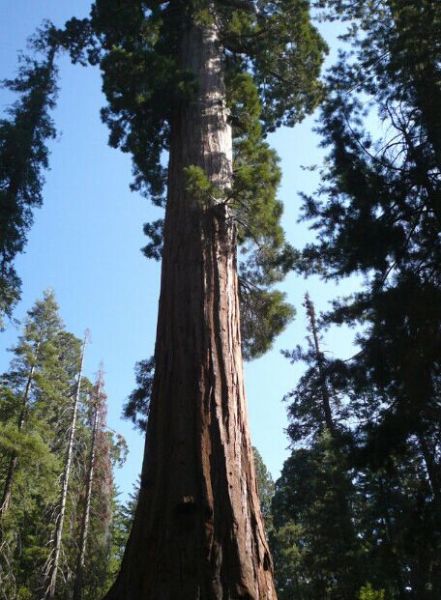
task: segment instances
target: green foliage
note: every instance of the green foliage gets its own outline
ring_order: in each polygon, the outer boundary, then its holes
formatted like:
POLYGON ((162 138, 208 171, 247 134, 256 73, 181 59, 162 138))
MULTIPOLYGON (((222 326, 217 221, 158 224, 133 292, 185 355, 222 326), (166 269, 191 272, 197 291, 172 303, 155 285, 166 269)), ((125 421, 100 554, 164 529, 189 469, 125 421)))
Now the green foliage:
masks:
POLYGON ((274 482, 271 475, 263 461, 263 460, 257 448, 253 447, 254 461, 256 473, 256 477, 260 503, 262 515, 264 519, 267 532, 271 531, 272 522, 271 505, 274 494, 274 482))
POLYGON ((259 357, 269 350, 275 337, 282 332, 294 315, 294 309, 284 301, 285 295, 278 290, 268 291, 251 287, 242 280, 241 287, 242 310, 241 315, 242 336, 242 348, 245 359, 249 359, 259 357))
MULTIPOLYGON (((72 422, 72 399, 75 394, 80 360, 81 342, 64 328, 53 292, 47 292, 29 311, 22 335, 14 348, 10 369, 0 377, 0 499, 2 503, 10 480, 10 500, 0 513, 0 589, 7 600, 23 598, 39 600, 43 591, 44 573, 49 555, 60 494, 60 482, 66 458, 67 435, 72 422)), ((94 485, 92 492, 92 509, 86 559, 89 574, 83 583, 83 597, 87 600, 94 600, 104 593, 110 583, 112 499, 113 495, 112 463, 123 461, 124 441, 106 431, 104 402, 102 398, 97 438, 94 485)), ((84 510, 85 492, 92 434, 92 417, 96 404, 94 386, 84 377, 82 383, 71 476, 69 482, 66 512, 66 526, 63 531, 61 572, 58 579, 57 599, 70 596, 77 559, 81 520, 84 510)))
MULTIPOLYGON (((26 244, 28 231, 33 223, 33 210, 41 206, 42 202, 43 172, 48 166, 48 155, 47 140, 55 137, 55 129, 48 112, 54 107, 56 92, 56 70, 54 64, 54 48, 49 47, 40 60, 22 56, 18 75, 13 79, 4 81, 3 86, 19 95, 19 99, 8 109, 0 120, 0 309, 0 328, 5 316, 10 317, 14 306, 20 297, 20 280, 13 265, 16 255, 22 252, 26 244)), ((34 48, 38 48, 50 34, 51 28, 49 25, 34 42, 34 48)))
POLYGON ((212 206, 218 203, 222 200, 222 191, 217 188, 209 179, 204 171, 201 167, 194 165, 190 165, 184 168, 184 173, 186 189, 191 197, 198 205, 207 207, 212 206))
POLYGON ((7 551, 0 560, 13 564, 14 580, 6 582, 11 600, 18 593, 23 596, 38 589, 44 562, 47 556, 47 544, 50 534, 50 525, 47 516, 52 505, 57 499, 57 479, 61 469, 62 455, 59 451, 58 433, 60 424, 59 417, 66 409, 66 395, 71 393, 71 380, 65 369, 65 362, 60 355, 66 352, 66 340, 62 337, 63 326, 58 314, 58 307, 52 292, 46 292, 42 300, 37 301, 29 312, 23 333, 13 351, 14 355, 10 368, 1 378, 0 415, 0 428, 5 435, 0 450, 0 493, 4 500, 9 480, 11 499, 4 508, 0 524, 7 551))
POLYGON ((263 107, 261 119, 266 131, 271 131, 283 124, 291 126, 300 121, 315 108, 322 96, 322 88, 318 79, 324 55, 327 51, 327 46, 310 20, 309 3, 305 0, 260 0, 256 2, 242 3, 232 10, 231 3, 218 0, 217 5, 222 24, 221 35, 227 51, 231 53, 230 61, 242 72, 246 70, 251 73, 263 107))
POLYGON ((440 34, 441 11, 435 2, 387 2, 378 7, 355 1, 337 5, 347 19, 357 14, 356 29, 350 29, 347 37, 353 47, 352 54, 346 54, 328 79, 329 94, 322 113, 323 145, 329 148, 329 156, 322 175, 323 184, 318 197, 305 198, 305 217, 312 220, 322 242, 307 247, 304 253, 314 271, 324 273, 325 277, 337 279, 356 273, 365 275, 364 290, 345 300, 337 301, 327 320, 334 323, 361 324, 364 331, 356 338, 360 351, 345 367, 345 388, 367 393, 373 390, 382 399, 384 406, 375 428, 366 428, 367 442, 382 446, 384 456, 390 449, 405 446, 410 435, 430 431, 433 415, 438 413, 439 357, 441 314, 439 310, 441 295, 439 266, 441 262, 439 197, 441 193, 440 121, 441 91, 440 49, 434 41, 440 34), (373 119, 376 112, 384 134, 377 139, 364 128, 366 103, 372 105, 368 115, 373 119))
MULTIPOLYGON (((164 206, 167 170, 163 165, 163 153, 169 150, 173 122, 182 107, 190 103, 196 92, 195 77, 180 66, 180 41, 185 27, 193 21, 200 27, 218 27, 223 49, 227 102, 230 110, 234 142, 234 177, 231 191, 215 189, 200 167, 186 164, 187 187, 193 191, 192 196, 202 207, 221 201, 231 205, 237 222, 239 238, 246 255, 244 272, 252 276, 242 288, 244 350, 248 357, 259 356, 270 347, 274 338, 293 316, 293 311, 280 294, 267 289, 282 279, 295 260, 292 250, 285 242, 280 222, 282 207, 276 196, 280 175, 277 157, 264 140, 265 132, 285 123, 292 126, 315 108, 322 94, 318 77, 326 46, 310 22, 308 3, 303 0, 276 2, 208 2, 204 1, 167 3, 139 1, 122 6, 120 2, 100 0, 93 5, 91 26, 95 34, 88 47, 93 50, 100 46, 100 62, 108 104, 102 114, 110 129, 110 145, 132 154, 135 178, 133 187, 150 196, 155 204, 164 206), (262 314, 261 310, 268 310, 268 318, 262 314)), ((162 251, 163 220, 145 225, 144 230, 150 241, 144 249, 145 256, 159 259, 162 251)), ((80 27, 82 40, 86 26, 80 27)))
POLYGON ((132 525, 139 494, 139 481, 134 485, 133 490, 129 495, 126 503, 121 503, 115 495, 114 502, 114 516, 112 522, 112 548, 109 566, 109 572, 114 581, 119 572, 125 549, 132 525))
POLYGON ((146 432, 147 421, 151 396, 152 392, 155 364, 153 356, 148 359, 136 363, 135 368, 135 378, 137 387, 132 391, 123 407, 123 418, 130 420, 139 431, 146 432))
POLYGON ((305 199, 305 217, 312 220, 321 241, 305 249, 304 258, 310 261, 311 270, 337 280, 356 273, 364 275, 363 290, 349 298, 337 301, 325 319, 328 324, 358 325, 358 351, 349 361, 329 361, 328 372, 339 394, 350 401, 350 417, 354 435, 350 460, 359 473, 357 485, 363 500, 360 524, 373 567, 366 580, 392 598, 437 598, 441 593, 439 571, 441 487, 440 470, 439 406, 441 326, 440 227, 441 162, 439 133, 441 80, 439 38, 441 10, 437 3, 385 2, 377 5, 355 1, 335 3, 345 19, 357 18, 346 37, 352 48, 328 77, 329 94, 322 113, 323 145, 329 149, 319 196, 305 199), (380 126, 367 128, 376 116, 380 126))
POLYGON ((275 529, 273 538, 277 584, 287 597, 297 591, 299 598, 311 598, 324 597, 332 599, 342 598, 351 600, 359 589, 362 581, 360 574, 362 549, 354 534, 352 523, 353 515, 348 514, 348 507, 354 502, 355 496, 350 482, 347 464, 330 437, 326 433, 309 448, 294 450, 285 463, 280 479, 276 483, 276 491, 273 502, 273 514, 275 529))
POLYGON ((249 73, 231 73, 227 88, 231 122, 233 127, 233 167, 234 173, 231 199, 238 230, 238 238, 241 245, 240 264, 240 290, 243 355, 248 359, 260 356, 270 348, 274 339, 294 316, 294 310, 285 300, 284 294, 270 289, 276 283, 282 280, 287 271, 292 268, 296 257, 291 247, 285 242, 283 230, 280 224, 283 208, 276 195, 281 176, 277 155, 263 139, 261 120, 261 104, 257 89, 249 73))
POLYGON ((396 440, 403 432, 396 429, 396 420, 389 421, 388 445, 384 448, 383 433, 375 435, 375 444, 366 444, 366 438, 373 433, 385 407, 384 397, 378 396, 375 390, 366 391, 364 379, 358 388, 346 390, 346 363, 331 360, 322 354, 319 344, 322 339, 319 321, 313 319, 310 300, 306 305, 311 320, 308 351, 297 348, 293 353, 286 353, 291 360, 304 360, 308 367, 295 389, 285 398, 292 402, 288 410, 290 424, 288 429, 293 447, 278 481, 272 507, 274 526, 271 538, 280 598, 314 599, 318 597, 333 599, 360 597, 361 588, 365 597, 395 599, 418 598, 437 599, 440 590, 439 565, 439 473, 437 459, 438 425, 433 426, 429 432, 408 436, 406 445, 397 445, 396 440), (362 587, 367 580, 372 585, 362 587), (331 414, 326 415, 326 404, 331 414))
POLYGON ((302 571, 302 553, 300 544, 301 536, 301 527, 290 520, 286 519, 281 526, 271 532, 270 541, 273 558, 275 566, 275 572, 277 591, 279 600, 291 600, 293 597, 298 598, 309 598, 305 593, 305 588, 299 581, 299 575, 302 571))
POLYGON ((358 326, 358 352, 348 361, 329 361, 328 374, 340 396, 347 399, 353 434, 349 459, 357 470, 357 486, 362 499, 361 535, 366 541, 373 569, 365 579, 392 598, 437 598, 441 593, 439 576, 441 483, 439 420, 441 321, 440 231, 441 157, 440 150, 441 58, 439 43, 441 9, 436 2, 387 1, 375 4, 355 0, 322 3, 337 9, 344 20, 354 20, 345 37, 352 47, 328 77, 329 93, 322 112, 323 145, 329 149, 318 196, 305 198, 305 217, 312 220, 321 241, 306 248, 303 265, 309 261, 310 270, 336 280, 355 274, 363 274, 363 289, 347 299, 339 299, 324 320, 329 324, 358 326))
POLYGON ((321 97, 321 89, 318 78, 326 46, 309 19, 308 1, 300 0, 287 0, 276 2, 239 3, 232 12, 229 2, 166 3, 139 0, 123 6, 118 2, 98 0, 94 5, 92 13, 92 26, 104 51, 101 61, 104 77, 104 88, 109 104, 102 115, 111 129, 110 144, 132 153, 135 167, 135 187, 145 189, 158 203, 165 184, 165 173, 160 164, 160 153, 168 148, 171 118, 176 107, 190 98, 194 92, 193 76, 179 68, 179 39, 188 19, 192 19, 205 26, 212 21, 218 21, 225 50, 225 59, 236 72, 249 72, 253 77, 255 86, 263 103, 262 121, 267 129, 272 129, 284 122, 292 125, 314 109, 321 97))
POLYGON ((384 590, 377 591, 372 588, 371 583, 361 588, 359 596, 359 600, 385 600, 385 594, 384 590))

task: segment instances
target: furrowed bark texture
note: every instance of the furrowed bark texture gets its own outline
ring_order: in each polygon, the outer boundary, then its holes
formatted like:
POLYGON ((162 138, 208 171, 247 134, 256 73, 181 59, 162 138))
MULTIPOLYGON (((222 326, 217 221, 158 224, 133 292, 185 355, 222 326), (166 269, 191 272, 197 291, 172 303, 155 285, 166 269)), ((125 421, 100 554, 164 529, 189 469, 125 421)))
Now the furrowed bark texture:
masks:
POLYGON ((199 86, 197 98, 177 114, 173 124, 170 155, 168 201, 166 214, 160 304, 155 356, 156 372, 148 424, 147 437, 138 507, 119 578, 107 596, 107 600, 212 600, 229 599, 275 600, 271 560, 264 532, 256 486, 252 450, 249 438, 243 382, 239 314, 235 227, 227 206, 210 198, 198 198, 189 194, 184 169, 192 164, 201 167, 212 183, 225 191, 230 187, 232 175, 232 137, 225 106, 221 54, 215 27, 203 29, 193 25, 184 34, 182 44, 182 66, 195 72, 199 86))

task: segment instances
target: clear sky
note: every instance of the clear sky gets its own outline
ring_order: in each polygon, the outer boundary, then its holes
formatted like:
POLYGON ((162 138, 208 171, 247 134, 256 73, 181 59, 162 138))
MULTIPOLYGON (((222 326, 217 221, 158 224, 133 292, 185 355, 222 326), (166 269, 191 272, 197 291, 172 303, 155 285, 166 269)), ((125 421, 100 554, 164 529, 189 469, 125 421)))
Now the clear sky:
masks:
MULTIPOLYGON (((144 258, 140 250, 146 241, 142 231, 142 224, 158 217, 158 212, 149 201, 130 191, 131 171, 130 157, 107 146, 107 128, 100 121, 99 110, 105 103, 98 69, 72 66, 65 57, 60 62, 59 95, 57 107, 53 114, 59 135, 51 145, 50 170, 46 176, 43 208, 35 212, 35 223, 30 233, 26 253, 15 262, 23 283, 22 300, 14 315, 20 321, 45 288, 54 289, 66 327, 80 338, 87 327, 92 331, 92 342, 86 350, 86 374, 93 378, 101 360, 104 364, 109 407, 108 426, 126 436, 130 451, 127 463, 116 475, 117 483, 123 495, 129 492, 140 470, 143 446, 142 437, 120 418, 122 404, 134 386, 134 363, 153 353, 158 296, 159 265, 144 258)), ((280 349, 290 349, 303 341, 306 334, 304 313, 301 303, 307 290, 320 310, 326 309, 328 301, 338 293, 344 295, 355 283, 348 283, 337 288, 313 278, 306 281, 291 274, 282 287, 298 311, 297 318, 277 340, 272 351, 262 358, 246 365, 245 376, 252 438, 274 478, 278 477, 288 450, 286 411, 282 398, 295 384, 303 367, 292 366, 280 354, 280 349)), ((271 136, 270 141, 280 155, 283 177, 280 197, 285 205, 284 223, 288 239, 300 248, 311 235, 306 226, 297 224, 300 202, 298 191, 312 192, 317 184, 317 175, 300 168, 320 161, 319 138, 313 131, 314 120, 311 116, 293 130, 284 129, 271 136)), ((60 27, 70 16, 83 17, 89 13, 90 0, 0 0, 0 78, 13 77, 17 66, 17 51, 25 49, 26 39, 47 17, 60 27)), ((328 335, 325 349, 341 356, 351 355, 351 337, 346 331, 334 330, 328 335)), ((6 350, 15 343, 20 328, 11 323, 5 332, 0 334, 0 372, 7 368, 11 356, 6 350)), ((0 110, 4 111, 12 99, 10 94, 0 89, 0 110)), ((322 30, 329 43, 335 46, 335 27, 326 26, 322 30)))

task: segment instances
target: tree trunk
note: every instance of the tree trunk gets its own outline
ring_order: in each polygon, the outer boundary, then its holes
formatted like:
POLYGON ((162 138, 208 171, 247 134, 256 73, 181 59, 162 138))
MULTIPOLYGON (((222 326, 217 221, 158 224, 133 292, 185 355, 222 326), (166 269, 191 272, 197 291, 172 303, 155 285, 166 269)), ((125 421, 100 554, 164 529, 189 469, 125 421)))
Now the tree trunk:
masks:
POLYGON ((403 561, 401 560, 399 544, 397 544, 393 523, 393 519, 390 514, 390 509, 384 483, 383 477, 380 473, 378 480, 379 490, 380 507, 382 514, 383 525, 387 542, 389 546, 389 556, 395 572, 396 582, 400 600, 404 600, 408 597, 407 590, 409 587, 409 582, 404 580, 403 574, 405 574, 406 570, 403 566, 403 561))
POLYGON ((73 451, 76 432, 76 427, 79 401, 80 397, 81 383, 84 353, 88 335, 86 331, 81 352, 80 365, 77 380, 73 411, 68 441, 65 464, 62 477, 60 498, 59 503, 59 511, 56 519, 54 535, 54 545, 46 565, 45 582, 45 600, 52 599, 55 597, 56 589, 56 585, 60 559, 62 543, 62 539, 66 509, 67 497, 73 457, 73 451))
POLYGON ((236 235, 233 219, 225 203, 190 193, 184 169, 189 166, 201 167, 213 185, 227 193, 232 184, 232 134, 227 118, 220 47, 215 25, 200 27, 192 24, 183 33, 181 50, 182 68, 194 73, 198 86, 197 97, 177 111, 172 126, 160 302, 155 357, 156 371, 150 410, 139 500, 131 533, 119 577, 106 600, 226 600, 244 598, 255 600, 275 600, 271 560, 265 536, 257 492, 252 449, 249 438, 243 382, 236 261, 236 235))
POLYGON ((327 384, 325 371, 324 356, 320 347, 319 336, 314 305, 307 293, 305 299, 305 306, 312 336, 317 367, 319 375, 319 382, 322 402, 322 406, 326 427, 334 440, 336 442, 337 433, 332 412, 330 395, 327 384))
POLYGON ((79 550, 76 568, 73 597, 73 600, 81 600, 82 596, 83 578, 83 574, 85 563, 86 548, 89 529, 92 492, 94 477, 96 447, 96 443, 98 426, 98 416, 101 388, 101 378, 99 378, 96 392, 91 444, 88 465, 86 487, 86 496, 84 510, 81 523, 80 534, 79 550))

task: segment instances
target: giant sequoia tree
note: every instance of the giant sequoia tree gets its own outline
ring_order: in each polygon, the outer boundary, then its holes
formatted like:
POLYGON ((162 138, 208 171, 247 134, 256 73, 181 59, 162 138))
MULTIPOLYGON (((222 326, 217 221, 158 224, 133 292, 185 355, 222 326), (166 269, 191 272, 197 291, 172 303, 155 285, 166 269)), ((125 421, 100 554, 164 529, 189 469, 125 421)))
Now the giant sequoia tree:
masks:
POLYGON ((52 53, 66 47, 74 61, 100 63, 108 105, 101 113, 110 130, 110 144, 133 154, 134 188, 144 192, 165 209, 165 218, 144 226, 150 240, 145 249, 146 256, 163 259, 154 375, 147 428, 147 441, 138 504, 120 575, 107 597, 111 599, 275 598, 272 567, 260 510, 246 416, 242 371, 242 349, 249 358, 264 353, 292 315, 292 309, 273 286, 293 263, 294 253, 285 241, 280 224, 281 206, 275 195, 280 178, 277 157, 265 141, 265 134, 283 124, 293 125, 314 109, 322 94, 318 78, 325 45, 310 22, 307 0, 176 0, 172 2, 153 0, 96 0, 89 20, 70 20, 63 31, 52 30, 47 39, 52 53), (242 247, 238 278, 236 249, 242 247), (168 168, 163 165, 168 152, 168 168))
POLYGON ((72 32, 92 33, 95 57, 99 54, 108 104, 102 113, 111 130, 110 143, 133 155, 136 188, 146 191, 165 211, 165 219, 145 226, 151 238, 145 253, 162 258, 162 276, 155 360, 155 369, 138 506, 119 577, 106 598, 110 599, 275 598, 271 561, 260 514, 243 388, 239 297, 244 307, 244 348, 250 356, 264 352, 292 314, 281 294, 270 289, 293 259, 279 224, 281 207, 274 194, 280 177, 277 159, 264 140, 264 133, 284 123, 291 126, 314 108, 321 94, 317 78, 325 47, 309 20, 308 3, 301 0, 263 1, 233 0, 176 2, 100 0, 95 3, 89 23, 70 22, 60 41, 67 46, 73 39, 72 32), (236 248, 239 241, 244 249, 240 280, 236 270, 236 248), (163 151, 169 151, 168 168, 163 168, 163 151))

